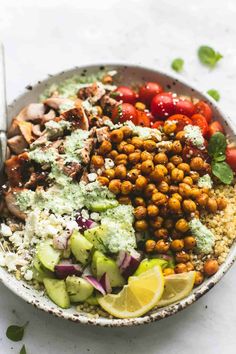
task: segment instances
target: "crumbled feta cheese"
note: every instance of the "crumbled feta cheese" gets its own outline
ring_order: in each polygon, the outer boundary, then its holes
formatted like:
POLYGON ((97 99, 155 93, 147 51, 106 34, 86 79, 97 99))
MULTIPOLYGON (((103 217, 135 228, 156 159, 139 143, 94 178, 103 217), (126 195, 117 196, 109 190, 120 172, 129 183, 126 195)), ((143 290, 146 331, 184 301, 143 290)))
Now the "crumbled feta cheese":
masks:
POLYGON ((104 163, 105 169, 109 169, 113 168, 115 164, 114 164, 113 160, 109 158, 105 158, 105 165, 104 163))
POLYGON ((81 212, 81 214, 82 218, 87 219, 89 219, 89 213, 86 209, 82 209, 81 212))
POLYGON ((153 137, 154 137, 158 140, 161 141, 161 132, 157 129, 150 128, 146 127, 137 126, 132 123, 134 122, 128 121, 124 123, 133 130, 134 134, 137 134, 140 138, 145 140, 150 139, 153 137))
POLYGON ((1 223, 0 228, 0 232, 4 237, 8 237, 12 235, 12 232, 9 226, 4 223, 1 223))
POLYGON ((28 269, 28 271, 27 269, 24 275, 24 278, 28 281, 32 280, 33 276, 33 274, 32 270, 28 269))
POLYGON ((205 148, 204 147, 204 139, 202 135, 201 129, 197 126, 190 125, 186 125, 184 128, 185 134, 186 139, 192 142, 192 144, 196 146, 201 149, 205 148))
POLYGON ((189 226, 192 233, 195 236, 197 249, 200 252, 205 254, 209 254, 211 252, 215 242, 215 238, 213 233, 204 225, 203 225, 199 219, 194 218, 189 222, 189 226))
POLYGON ((16 231, 12 234, 13 235, 9 237, 9 239, 15 247, 19 247, 23 244, 24 236, 24 232, 22 231, 16 231))
POLYGON ((206 188, 211 189, 213 185, 213 182, 209 174, 205 174, 205 175, 199 178, 198 182, 198 186, 202 188, 206 188))
POLYGON ((120 123, 115 124, 110 120, 109 119, 105 121, 102 123, 110 128, 110 130, 119 128, 124 125, 120 123))
POLYGON ((91 219, 95 221, 99 221, 101 218, 100 214, 96 212, 92 212, 90 215, 91 219))
POLYGON ((94 182, 96 180, 97 176, 97 174, 95 173, 89 173, 87 176, 89 181, 92 182, 94 182))
POLYGON ((17 270, 17 266, 22 266, 27 264, 28 263, 26 259, 25 260, 24 255, 20 255, 16 253, 11 252, 7 252, 5 253, 4 254, 4 259, 5 265, 3 266, 7 267, 9 272, 15 271, 17 270))

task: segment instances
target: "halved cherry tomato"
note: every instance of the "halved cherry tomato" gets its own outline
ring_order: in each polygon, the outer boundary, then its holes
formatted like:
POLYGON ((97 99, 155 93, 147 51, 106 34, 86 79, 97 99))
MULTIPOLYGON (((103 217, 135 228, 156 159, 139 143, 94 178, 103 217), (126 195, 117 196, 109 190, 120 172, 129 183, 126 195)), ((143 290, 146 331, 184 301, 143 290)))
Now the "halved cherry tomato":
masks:
POLYGON ((159 129, 160 126, 164 126, 164 122, 162 121, 156 121, 156 122, 152 124, 152 128, 157 129, 159 129))
POLYGON ((169 121, 177 121, 177 127, 176 131, 178 132, 183 130, 186 125, 190 125, 193 124, 191 119, 185 115, 181 114, 175 114, 173 115, 166 120, 169 121))
POLYGON ((226 150, 226 161, 230 166, 235 173, 236 171, 236 148, 232 147, 227 147, 226 150))
POLYGON ((156 118, 163 119, 163 120, 175 113, 175 106, 174 99, 172 93, 167 92, 163 92, 154 96, 151 102, 151 112, 154 116, 156 118))
POLYGON ((137 94, 130 88, 126 86, 119 86, 114 92, 114 97, 117 101, 121 100, 125 103, 127 103, 134 104, 137 100, 137 94))
POLYGON ((158 83, 152 82, 147 82, 142 86, 140 87, 139 92, 139 97, 140 101, 144 102, 145 104, 150 105, 151 102, 154 96, 162 92, 163 90, 163 89, 158 83))
POLYGON ((222 125, 217 121, 212 122, 209 126, 208 130, 208 134, 207 135, 209 139, 213 134, 215 134, 216 132, 220 132, 224 134, 224 129, 222 125))
POLYGON ((128 103, 121 103, 114 107, 112 111, 112 119, 114 123, 118 123, 118 122, 122 123, 128 120, 130 120, 135 124, 137 124, 137 111, 134 106, 128 103))
POLYGON ((211 122, 213 113, 211 108, 207 103, 203 101, 198 101, 200 102, 196 103, 194 107, 195 107, 194 113, 203 115, 206 119, 208 124, 211 122))
POLYGON ((207 135, 208 131, 208 124, 206 118, 201 114, 194 114, 191 118, 192 120, 192 124, 199 127, 201 130, 203 136, 205 137, 207 135))
POLYGON ((175 107, 175 112, 178 114, 182 114, 187 116, 190 117, 194 114, 194 107, 193 103, 187 100, 185 100, 181 99, 177 101, 175 107))
POLYGON ((150 118, 147 113, 143 111, 138 111, 137 109, 137 125, 146 127, 150 127, 150 118))

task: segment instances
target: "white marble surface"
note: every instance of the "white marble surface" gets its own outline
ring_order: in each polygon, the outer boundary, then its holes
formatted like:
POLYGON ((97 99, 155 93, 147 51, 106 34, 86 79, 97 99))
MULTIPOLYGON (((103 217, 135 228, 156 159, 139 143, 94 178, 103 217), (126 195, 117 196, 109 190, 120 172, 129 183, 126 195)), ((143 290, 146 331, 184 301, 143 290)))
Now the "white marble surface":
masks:
MULTIPOLYGON (((132 0, 128 1, 114 0, 40 0, 23 0, 19 1, 0 0, 0 38, 4 41, 6 49, 7 89, 9 101, 13 98, 28 84, 44 77, 48 74, 77 65, 96 62, 120 62, 137 63, 170 71, 170 63, 173 58, 179 56, 184 58, 186 62, 183 76, 192 81, 203 90, 216 87, 222 94, 220 105, 233 119, 235 115, 236 49, 236 4, 234 0, 201 0, 195 1, 177 0, 132 0), (199 64, 196 54, 198 45, 210 44, 225 56, 214 71, 210 71, 199 64)), ((131 353, 206 354, 235 354, 236 340, 235 332, 236 320, 235 302, 236 294, 236 267, 234 267, 214 289, 192 306, 175 316, 157 323, 136 328, 109 329, 85 327, 54 318, 26 304, 0 284, 0 354, 19 353, 22 343, 26 344, 28 354, 61 354, 87 353, 106 354, 131 353), (30 320, 23 342, 15 344, 6 338, 5 331, 8 325, 15 323, 23 323, 30 320)))

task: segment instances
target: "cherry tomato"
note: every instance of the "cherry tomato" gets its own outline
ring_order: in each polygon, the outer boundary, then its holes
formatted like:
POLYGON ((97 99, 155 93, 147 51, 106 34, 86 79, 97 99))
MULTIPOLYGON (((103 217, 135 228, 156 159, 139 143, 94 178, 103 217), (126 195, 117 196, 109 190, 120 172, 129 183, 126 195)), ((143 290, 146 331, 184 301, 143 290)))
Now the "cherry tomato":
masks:
POLYGON ((193 124, 191 119, 185 115, 181 114, 175 114, 173 115, 166 120, 169 121, 177 121, 177 127, 176 131, 179 132, 177 131, 182 131, 186 125, 193 124))
POLYGON ((200 101, 194 105, 195 109, 194 113, 203 115, 206 119, 208 124, 211 122, 213 113, 211 108, 207 103, 203 101, 200 101))
POLYGON ((209 139, 213 134, 215 134, 216 132, 220 132, 224 134, 224 129, 222 125, 217 121, 212 122, 209 126, 208 133, 207 135, 209 139))
POLYGON ((208 124, 206 118, 201 114, 194 114, 191 118, 193 123, 192 124, 199 127, 201 130, 203 136, 205 137, 207 135, 208 131, 208 124))
POLYGON ((154 96, 162 92, 163 90, 163 89, 158 83, 152 82, 147 82, 142 86, 140 87, 139 92, 139 97, 140 101, 144 102, 145 104, 150 105, 151 102, 154 96))
POLYGON ((176 102, 175 111, 178 114, 182 114, 187 116, 190 117, 194 114, 194 107, 193 103, 187 100, 186 100, 181 99, 176 102))
POLYGON ((128 120, 130 120, 135 124, 137 124, 137 111, 134 106, 128 103, 121 103, 114 107, 112 111, 112 119, 114 123, 118 123, 118 122, 122 123, 128 120))
POLYGON ((164 122, 162 121, 156 121, 156 122, 152 124, 152 128, 157 129, 159 129, 160 126, 164 126, 164 122))
POLYGON ((155 118, 164 119, 173 114, 174 114, 175 110, 175 106, 174 99, 172 94, 168 92, 163 92, 154 96, 151 102, 151 113, 153 114, 155 118))
POLYGON ((232 147, 227 147, 226 150, 226 161, 230 166, 235 173, 236 171, 236 148, 232 147))
POLYGON ((130 88, 126 86, 120 86, 113 92, 115 93, 114 97, 117 101, 121 100, 125 103, 128 103, 133 104, 136 102, 137 98, 137 94, 130 88))
POLYGON ((147 113, 143 111, 138 111, 137 109, 137 125, 146 127, 150 127, 150 118, 147 114, 147 113))

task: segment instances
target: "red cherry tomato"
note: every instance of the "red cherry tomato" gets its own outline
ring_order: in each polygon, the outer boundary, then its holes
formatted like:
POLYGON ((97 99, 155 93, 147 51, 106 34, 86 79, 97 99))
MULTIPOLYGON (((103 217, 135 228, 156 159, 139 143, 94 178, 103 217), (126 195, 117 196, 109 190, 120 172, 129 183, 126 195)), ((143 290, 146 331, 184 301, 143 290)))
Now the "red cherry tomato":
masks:
POLYGON ((216 132, 220 132, 224 134, 224 129, 222 125, 217 121, 212 122, 209 126, 208 133, 207 135, 209 139, 213 134, 215 134, 216 132))
POLYGON ((191 118, 192 120, 192 124, 199 127, 201 130, 203 136, 205 137, 207 135, 208 131, 208 124, 206 118, 201 114, 194 114, 191 118))
POLYGON ((226 150, 226 161, 230 166, 235 173, 236 171, 236 148, 232 147, 227 147, 226 150))
POLYGON ((193 103, 187 100, 183 100, 181 99, 176 102, 175 111, 178 114, 182 114, 187 116, 190 117, 194 114, 194 107, 193 103))
POLYGON ((158 83, 152 82, 147 82, 142 86, 140 87, 139 92, 139 97, 140 101, 144 102, 145 104, 150 105, 151 102, 154 96, 162 92, 163 90, 163 89, 158 83))
POLYGON ((203 115, 206 119, 208 124, 211 122, 213 113, 211 108, 207 103, 203 101, 198 101, 200 102, 196 103, 194 107, 195 107, 194 113, 203 115))
POLYGON ((162 121, 156 121, 156 122, 152 124, 152 128, 157 129, 158 129, 162 126, 164 126, 164 122, 162 121))
POLYGON ((134 106, 128 103, 121 103, 114 107, 112 111, 112 119, 114 123, 118 123, 118 122, 122 123, 128 120, 130 120, 135 124, 137 124, 137 111, 134 106))
POLYGON ((115 93, 114 97, 117 101, 121 100, 125 103, 128 103, 133 104, 136 102, 137 98, 137 94, 130 88, 126 86, 120 86, 114 91, 115 93))
POLYGON ((154 116, 157 120, 157 118, 165 120, 163 119, 165 119, 169 116, 175 113, 175 106, 174 99, 172 94, 168 92, 163 92, 154 96, 151 102, 151 112, 154 116))
POLYGON ((143 111, 138 111, 137 109, 137 125, 146 127, 150 127, 150 118, 147 114, 147 113, 143 111))
POLYGON ((189 125, 193 124, 191 119, 185 115, 180 114, 177 114, 173 115, 166 120, 169 121, 177 121, 177 127, 176 131, 178 132, 183 130, 185 126, 191 124, 189 125))

